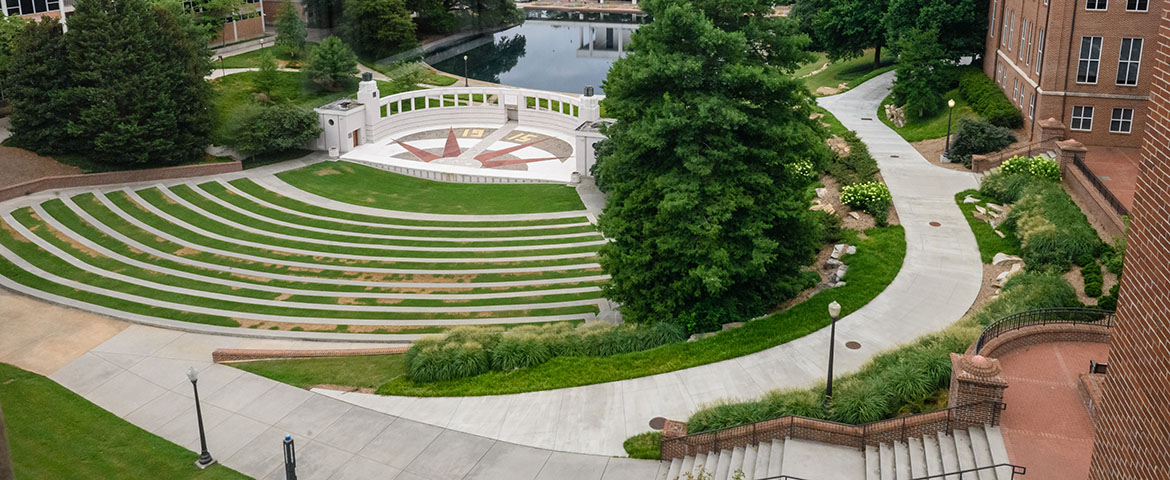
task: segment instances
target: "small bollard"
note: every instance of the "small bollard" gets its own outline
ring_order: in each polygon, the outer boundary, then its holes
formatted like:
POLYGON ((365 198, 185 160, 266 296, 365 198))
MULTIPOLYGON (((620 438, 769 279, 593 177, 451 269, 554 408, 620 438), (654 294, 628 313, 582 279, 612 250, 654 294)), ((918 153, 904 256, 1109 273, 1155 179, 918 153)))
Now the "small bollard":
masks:
POLYGON ((286 435, 283 444, 285 466, 286 480, 296 480, 296 463, 294 442, 290 435, 286 435))

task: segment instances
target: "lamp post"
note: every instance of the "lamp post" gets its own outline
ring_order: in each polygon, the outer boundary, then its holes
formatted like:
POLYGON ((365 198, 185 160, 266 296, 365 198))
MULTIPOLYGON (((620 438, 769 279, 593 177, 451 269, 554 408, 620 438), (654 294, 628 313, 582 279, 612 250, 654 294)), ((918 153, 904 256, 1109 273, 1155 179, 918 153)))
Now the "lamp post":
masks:
POLYGON ((945 155, 949 161, 950 156, 949 139, 951 132, 951 122, 953 110, 955 103, 954 99, 949 99, 947 103, 948 107, 948 126, 946 140, 945 151, 945 155))
POLYGON ((189 367, 186 374, 193 387, 197 417, 198 427, 200 438, 201 453, 195 465, 201 469, 204 469, 216 462, 211 456, 207 450, 205 434, 202 420, 200 404, 197 387, 198 373, 194 367, 189 367))
POLYGON ((223 77, 226 77, 226 70, 224 66, 224 60, 222 55, 218 55, 218 60, 221 65, 221 72, 223 77))
POLYGON ((835 324, 842 308, 838 302, 834 301, 828 305, 828 310, 831 317, 831 334, 830 338, 827 383, 824 404, 827 407, 832 395, 833 370, 835 335, 835 324))
POLYGON ((468 56, 464 54, 463 58, 464 62, 464 69, 465 87, 469 87, 468 70, 468 56))
POLYGON ((285 464, 285 470, 286 480, 297 480, 296 471, 296 462, 294 441, 291 437, 291 435, 286 435, 283 442, 283 448, 285 464))

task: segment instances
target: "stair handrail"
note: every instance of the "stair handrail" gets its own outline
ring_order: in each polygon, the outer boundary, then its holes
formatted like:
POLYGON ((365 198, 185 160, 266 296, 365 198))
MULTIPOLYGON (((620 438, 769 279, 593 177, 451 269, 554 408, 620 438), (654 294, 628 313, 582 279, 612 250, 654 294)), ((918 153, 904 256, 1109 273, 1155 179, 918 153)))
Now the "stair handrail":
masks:
POLYGON ((873 440, 870 430, 882 431, 881 427, 902 424, 898 436, 902 442, 914 434, 907 431, 907 424, 912 423, 911 427, 917 426, 915 420, 927 417, 936 417, 935 422, 945 425, 938 430, 950 433, 953 429, 978 424, 998 425, 999 412, 1007 408, 1005 403, 991 400, 983 400, 953 407, 856 425, 796 415, 791 415, 698 432, 682 436, 662 439, 660 459, 665 460, 685 457, 688 453, 677 455, 673 453, 674 445, 688 445, 699 442, 695 439, 701 436, 714 436, 711 450, 721 451, 719 433, 741 430, 744 436, 749 436, 751 441, 744 444, 757 444, 764 441, 787 437, 798 438, 863 448, 873 440), (761 435, 757 428, 760 424, 783 424, 786 420, 788 425, 782 436, 769 436, 769 432, 765 432, 761 435), (817 430, 814 435, 801 436, 796 424, 798 420, 809 424, 826 426, 837 430, 817 430), (988 409, 990 413, 990 422, 976 421, 978 409, 988 409), (830 440, 835 436, 849 437, 857 441, 846 444, 830 440))
POLYGON ((974 353, 979 354, 982 350, 991 340, 1011 331, 1031 326, 1057 324, 1071 324, 1096 325, 1111 328, 1114 311, 1090 308, 1064 307, 1058 308, 1033 309, 1009 315, 993 322, 983 329, 975 344, 974 353))
POLYGON ((992 469, 997 469, 1003 467, 1011 467, 1011 478, 1014 479, 1016 475, 1026 475, 1026 467, 1005 462, 997 464, 971 468, 953 472, 936 474, 911 478, 911 480, 928 480, 956 476, 961 479, 963 474, 992 469))

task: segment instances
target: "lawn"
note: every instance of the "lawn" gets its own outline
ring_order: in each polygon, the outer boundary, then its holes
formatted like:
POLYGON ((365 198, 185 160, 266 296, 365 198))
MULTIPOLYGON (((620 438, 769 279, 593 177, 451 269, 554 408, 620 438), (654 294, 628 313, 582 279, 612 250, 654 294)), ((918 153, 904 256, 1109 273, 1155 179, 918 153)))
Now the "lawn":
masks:
POLYGON ((285 383, 301 388, 324 384, 348 386, 363 388, 373 388, 405 374, 406 370, 404 355, 378 355, 376 356, 357 356, 326 358, 270 360, 231 363, 230 366, 262 376, 279 380, 285 383))
POLYGON ((973 216, 976 204, 985 206, 988 202, 995 203, 990 199, 982 195, 976 190, 971 189, 955 194, 955 199, 972 229, 977 241, 983 263, 990 264, 995 254, 1000 252, 1012 255, 1020 255, 1020 244, 1014 233, 1005 229, 1000 229, 1005 235, 1004 239, 997 235, 987 222, 977 219, 973 216), (982 201, 978 204, 963 203, 963 199, 969 195, 982 201))
MULTIPOLYGON (((213 65, 216 69, 221 68, 259 68, 261 55, 265 52, 272 54, 277 61, 289 61, 293 60, 290 54, 287 46, 279 45, 281 46, 271 46, 223 58, 222 64, 217 59, 213 59, 213 65)), ((296 60, 303 64, 307 59, 309 54, 316 45, 316 43, 307 43, 304 54, 296 60)), ((271 44, 271 40, 267 43, 271 44)))
MULTIPOLYGON (((885 105, 893 103, 892 95, 886 97, 878 108, 877 115, 882 122, 894 130, 908 142, 916 142, 931 139, 941 138, 947 135, 948 127, 948 113, 945 106, 941 112, 931 117, 919 118, 906 111, 906 124, 900 128, 895 126, 885 115, 885 105)), ((953 110, 953 117, 950 121, 952 128, 952 140, 960 120, 964 118, 970 118, 974 119, 978 117, 959 93, 957 88, 944 93, 943 99, 954 99, 956 104, 953 110)))
POLYGON ((840 137, 844 136, 848 130, 831 112, 819 106, 814 106, 812 110, 823 115, 823 117, 819 120, 829 126, 826 127, 830 134, 840 137))
MULTIPOLYGON (((828 324, 827 305, 834 300, 841 303, 845 314, 861 308, 887 287, 901 268, 906 248, 904 229, 900 225, 866 230, 866 238, 859 238, 856 233, 847 231, 842 241, 858 245, 858 253, 844 259, 851 267, 849 280, 846 286, 824 291, 790 309, 748 323, 743 327, 697 341, 671 344, 648 350, 605 357, 556 357, 541 365, 507 372, 492 372, 473 377, 444 382, 416 383, 404 377, 396 377, 380 386, 376 392, 383 395, 428 396, 474 396, 518 393, 572 387, 641 377, 674 371, 738 357, 763 350, 809 334, 828 324)), ((328 376, 309 377, 303 372, 274 371, 269 378, 288 383, 312 384, 327 383, 328 376)), ((372 384, 377 378, 370 378, 357 383, 372 384)), ((317 372, 323 369, 315 366, 310 368, 317 372)), ((306 360, 306 365, 320 360, 306 360)))
POLYGON ((860 57, 831 63, 824 71, 812 74, 829 61, 825 54, 817 53, 817 60, 804 65, 794 73, 794 78, 803 78, 810 92, 815 94, 816 90, 821 87, 830 87, 835 88, 844 82, 850 89, 879 74, 886 72, 893 68, 893 58, 889 57, 876 69, 874 65, 874 51, 870 48, 860 57))
POLYGON ((518 214, 583 210, 584 206, 574 189, 560 185, 525 184, 497 185, 462 184, 430 181, 392 173, 356 164, 326 162, 278 174, 279 178, 299 188, 318 195, 352 204, 385 209, 427 213, 454 214, 518 214))
POLYGON ((247 477, 217 463, 203 471, 192 465, 198 455, 139 428, 102 409, 45 377, 0 362, 0 403, 3 409, 16 477, 28 479, 107 479, 122 478, 145 479, 247 479, 247 477))

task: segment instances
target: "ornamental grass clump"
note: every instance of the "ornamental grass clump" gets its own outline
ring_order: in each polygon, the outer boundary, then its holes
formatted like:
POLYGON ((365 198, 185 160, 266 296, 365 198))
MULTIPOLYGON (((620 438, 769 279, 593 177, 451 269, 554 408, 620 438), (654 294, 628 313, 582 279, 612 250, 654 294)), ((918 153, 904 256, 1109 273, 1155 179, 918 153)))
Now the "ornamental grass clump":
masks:
POLYGON ((883 226, 887 224, 888 212, 892 199, 890 192, 885 184, 876 181, 843 186, 840 195, 842 203, 852 207, 859 208, 873 216, 878 226, 883 226))
POLYGON ((543 325, 525 325, 508 330, 498 327, 459 327, 442 336, 426 337, 415 342, 405 355, 407 370, 411 379, 420 382, 442 381, 473 376, 492 371, 510 371, 542 364, 557 356, 604 356, 645 350, 666 344, 683 341, 686 337, 680 326, 662 323, 647 326, 621 325, 616 326, 601 322, 590 322, 575 328, 571 323, 560 322, 543 325))
POLYGON ((1022 197, 1012 207, 1004 223, 1004 227, 1014 231, 1021 244, 1021 256, 1032 270, 1052 269, 1061 272, 1066 271, 1072 261, 1083 255, 1096 255, 1102 247, 1101 241, 1083 213, 1058 183, 1045 181, 1035 182, 1024 190, 1022 197))

